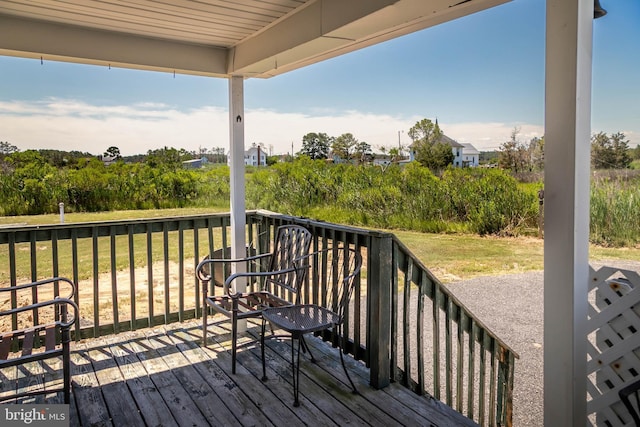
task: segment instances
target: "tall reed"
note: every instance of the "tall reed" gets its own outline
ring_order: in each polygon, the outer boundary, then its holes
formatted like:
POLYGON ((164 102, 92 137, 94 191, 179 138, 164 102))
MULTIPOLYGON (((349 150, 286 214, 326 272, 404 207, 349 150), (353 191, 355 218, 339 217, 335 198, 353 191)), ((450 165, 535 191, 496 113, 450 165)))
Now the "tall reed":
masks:
POLYGON ((609 246, 636 246, 640 241, 640 178, 631 180, 606 177, 593 180, 591 188, 590 223, 590 240, 594 243, 609 246))

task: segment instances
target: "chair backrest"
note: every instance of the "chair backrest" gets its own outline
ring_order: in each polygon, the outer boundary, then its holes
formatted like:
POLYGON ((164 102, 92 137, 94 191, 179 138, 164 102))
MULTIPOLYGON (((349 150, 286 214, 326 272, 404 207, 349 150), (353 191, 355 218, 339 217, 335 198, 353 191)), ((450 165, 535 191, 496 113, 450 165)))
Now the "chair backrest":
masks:
MULTIPOLYGON (((312 240, 312 235, 306 228, 296 225, 284 225, 277 228, 272 253, 267 271, 278 271, 299 267, 293 262, 307 255, 308 255, 312 240)), ((265 281, 265 289, 276 294, 280 291, 271 285, 276 285, 289 291, 296 292, 299 288, 300 284, 303 280, 306 273, 306 269, 298 269, 298 270, 269 277, 265 281)))
POLYGON ((299 302, 318 304, 338 314, 341 323, 344 319, 344 315, 355 289, 362 266, 362 257, 356 250, 346 247, 331 247, 313 253, 306 257, 306 263, 310 265, 312 272, 310 276, 311 286, 303 296, 301 291, 298 295, 299 302), (301 302, 300 298, 307 299, 301 302))

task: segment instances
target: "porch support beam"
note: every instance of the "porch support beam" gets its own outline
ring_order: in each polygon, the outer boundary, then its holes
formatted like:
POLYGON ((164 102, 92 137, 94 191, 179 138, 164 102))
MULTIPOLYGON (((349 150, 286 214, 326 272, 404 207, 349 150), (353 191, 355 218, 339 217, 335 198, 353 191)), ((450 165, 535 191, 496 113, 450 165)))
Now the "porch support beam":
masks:
POLYGON ((208 47, 196 44, 152 38, 114 32, 32 20, 0 14, 0 55, 69 62, 105 66, 121 67, 152 71, 173 72, 218 77, 227 75, 227 50, 223 48, 208 47))
POLYGON ((591 77, 593 8, 593 0, 547 0, 546 26, 545 151, 544 331, 544 425, 581 426, 586 425, 586 323, 587 317, 590 154, 591 77))
MULTIPOLYGON (((246 249, 246 217, 245 198, 244 129, 244 81, 242 76, 232 76, 229 80, 229 105, 230 153, 230 188, 231 194, 230 198, 231 214, 230 224, 231 228, 231 258, 245 258, 247 254, 246 249)), ((242 263, 234 263, 235 268, 234 272, 245 272, 246 266, 242 263)), ((234 291, 243 291, 241 280, 235 280, 236 286, 234 291)), ((240 332, 244 329, 239 322, 238 327, 240 332)))

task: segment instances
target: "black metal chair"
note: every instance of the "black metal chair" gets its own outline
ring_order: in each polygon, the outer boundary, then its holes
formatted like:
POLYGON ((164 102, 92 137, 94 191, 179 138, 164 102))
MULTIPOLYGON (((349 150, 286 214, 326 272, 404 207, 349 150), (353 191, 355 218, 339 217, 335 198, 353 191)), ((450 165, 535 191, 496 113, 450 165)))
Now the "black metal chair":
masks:
POLYGON ((230 318, 232 325, 232 374, 236 372, 238 321, 244 319, 259 318, 264 308, 291 305, 305 273, 294 265, 294 261, 308 254, 312 239, 312 235, 306 228, 295 225, 284 225, 277 228, 272 252, 265 254, 238 259, 218 259, 206 258, 200 262, 196 269, 197 276, 202 283, 203 303, 203 346, 207 341, 208 307, 230 318), (230 275, 226 279, 216 277, 216 273, 222 273, 225 269, 218 266, 235 264, 245 263, 247 271, 230 275), (249 281, 251 286, 259 287, 259 290, 234 292, 234 283, 241 283, 241 280, 249 281), (223 291, 222 295, 209 295, 209 288, 212 283, 222 283, 223 291))
POLYGON ((7 310, 0 311, 0 325, 13 325, 10 330, 0 329, 0 369, 17 366, 30 362, 39 361, 62 356, 63 366, 63 385, 57 388, 44 388, 19 392, 16 388, 16 394, 1 397, 0 402, 24 397, 63 391, 64 401, 68 405, 70 401, 70 329, 78 319, 78 307, 72 299, 76 291, 74 283, 65 278, 58 277, 22 285, 0 288, 0 302, 12 300, 16 306, 23 297, 29 299, 31 303, 7 310), (38 293, 46 287, 53 298, 42 301, 37 300, 43 297, 38 293), (33 353, 33 349, 39 347, 44 337, 44 351, 33 353), (58 296, 61 287, 68 287, 65 298, 58 296), (27 312, 28 316, 19 316, 19 314, 27 312), (73 308, 73 316, 69 312, 69 308, 73 308))
POLYGON ((625 406, 629 412, 635 423, 636 427, 640 427, 640 379, 620 390, 618 394, 622 401, 625 406), (631 397, 635 397, 632 399, 631 397))
POLYGON ((320 287, 316 295, 318 300, 316 304, 298 304, 290 306, 267 308, 262 313, 261 348, 263 375, 263 381, 267 381, 265 362, 265 337, 266 323, 270 322, 272 326, 279 328, 289 333, 291 338, 291 364, 293 376, 294 400, 294 406, 299 406, 299 386, 300 350, 308 352, 312 362, 316 362, 304 339, 304 335, 329 329, 333 329, 333 336, 338 344, 342 366, 354 393, 358 393, 344 362, 342 344, 342 334, 344 322, 344 315, 354 290, 362 265, 361 255, 353 249, 345 248, 328 248, 311 254, 304 259, 304 267, 311 265, 311 275, 310 282, 320 287), (295 343, 296 339, 298 343, 297 356, 295 352, 295 343))

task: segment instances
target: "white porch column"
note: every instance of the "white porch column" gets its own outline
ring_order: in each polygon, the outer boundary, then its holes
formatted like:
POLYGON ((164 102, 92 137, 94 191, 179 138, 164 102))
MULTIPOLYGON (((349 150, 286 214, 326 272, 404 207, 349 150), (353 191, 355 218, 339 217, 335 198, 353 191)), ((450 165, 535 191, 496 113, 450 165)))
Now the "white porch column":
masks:
POLYGON ((544 282, 544 426, 586 426, 586 325, 587 315, 590 154, 591 75, 593 0, 547 0, 546 25, 545 154, 545 204, 544 282))
MULTIPOLYGON (((245 184, 244 145, 244 107, 243 76, 233 76, 229 79, 230 145, 230 188, 231 194, 230 198, 231 212, 231 258, 246 258, 246 251, 245 228, 246 224, 245 203, 245 184)), ((242 272, 246 269, 244 264, 237 264, 235 272, 242 272)), ((239 322, 239 331, 243 330, 239 322)), ((242 284, 238 280, 236 285, 242 284)), ((240 290, 236 288, 234 292, 240 290)))

